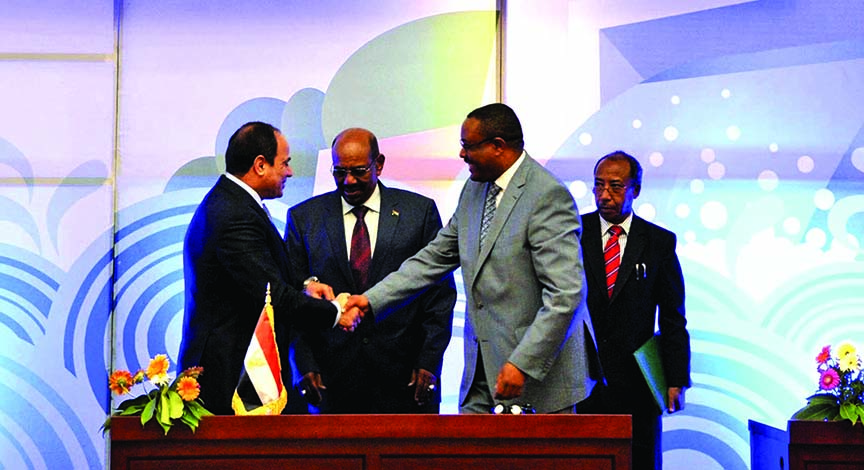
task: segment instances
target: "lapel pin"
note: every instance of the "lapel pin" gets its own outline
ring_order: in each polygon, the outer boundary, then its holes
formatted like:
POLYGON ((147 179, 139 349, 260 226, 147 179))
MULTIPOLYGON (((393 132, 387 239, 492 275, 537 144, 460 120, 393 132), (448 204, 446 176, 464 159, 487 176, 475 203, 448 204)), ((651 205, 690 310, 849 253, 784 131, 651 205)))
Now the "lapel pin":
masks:
POLYGON ((391 214, 391 216, 399 216, 399 214, 398 210, 394 209, 392 209, 391 214))

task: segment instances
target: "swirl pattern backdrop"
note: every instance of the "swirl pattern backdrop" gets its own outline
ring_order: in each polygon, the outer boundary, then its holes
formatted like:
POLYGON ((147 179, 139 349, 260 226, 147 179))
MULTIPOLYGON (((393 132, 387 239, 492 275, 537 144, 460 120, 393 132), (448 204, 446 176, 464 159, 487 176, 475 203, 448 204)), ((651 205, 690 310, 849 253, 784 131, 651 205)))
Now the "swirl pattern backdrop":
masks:
MULTIPOLYGON (((344 127, 363 126, 375 132, 388 159, 383 178, 388 185, 410 189, 435 198, 446 222, 468 173, 458 155, 459 126, 467 112, 502 95, 524 121, 527 149, 568 185, 582 213, 593 210, 592 171, 596 158, 620 147, 639 158, 645 169, 643 192, 634 205, 638 215, 675 231, 686 282, 694 382, 685 411, 664 419, 665 468, 745 469, 749 467, 748 418, 780 427, 816 388, 815 355, 823 345, 864 338, 864 196, 860 195, 864 176, 864 7, 857 2, 755 1, 644 2, 492 1, 259 2, 96 2, 52 0, 6 4, 0 17, 0 304, 0 461, 5 468, 105 468, 106 444, 99 428, 112 403, 106 380, 110 368, 142 368, 154 354, 166 353, 176 365, 183 308, 182 242, 191 214, 223 169, 228 136, 246 120, 264 120, 281 128, 290 142, 294 172, 283 197, 267 205, 281 230, 289 206, 332 189, 329 143, 344 127), (499 61, 498 6, 505 5, 503 58, 499 61)), ((458 278, 459 300, 442 380, 443 412, 456 413, 465 303, 458 278)))

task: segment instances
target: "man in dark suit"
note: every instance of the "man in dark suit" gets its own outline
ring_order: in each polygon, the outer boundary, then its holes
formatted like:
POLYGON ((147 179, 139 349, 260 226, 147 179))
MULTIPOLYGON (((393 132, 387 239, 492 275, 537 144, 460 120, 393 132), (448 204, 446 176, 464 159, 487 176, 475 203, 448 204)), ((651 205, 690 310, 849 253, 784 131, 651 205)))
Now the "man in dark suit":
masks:
POLYGON ((589 371, 589 347, 593 332, 585 303, 585 290, 579 234, 582 227, 575 202, 565 186, 524 151, 522 127, 513 109, 498 102, 470 112, 461 126, 461 157, 468 166, 470 180, 465 182, 455 213, 435 239, 393 273, 361 295, 351 296, 345 309, 356 307, 374 312, 376 322, 387 316, 392 307, 420 292, 461 265, 467 302, 464 336, 465 365, 460 391, 460 413, 488 413, 497 400, 507 405, 533 405, 539 413, 572 413, 575 405, 589 393, 595 382, 589 371))
MULTIPOLYGON (((332 171, 337 190, 310 199, 289 209, 285 238, 297 284, 306 277, 307 292, 317 294, 316 289, 324 285, 314 280, 319 278, 340 292, 361 292, 399 267, 402 262, 427 244, 443 226, 434 200, 411 192, 386 187, 378 181, 386 158, 380 153, 376 136, 366 129, 351 128, 338 134, 332 144, 332 171), (369 243, 369 262, 365 273, 352 271, 352 263, 362 250, 355 235, 362 220, 369 243), (357 210, 365 207, 363 216, 358 221, 357 210)), ((452 276, 448 276, 440 283, 400 309, 400 313, 378 323, 370 321, 360 323, 353 334, 338 330, 298 331, 293 334, 292 355, 300 381, 300 389, 313 405, 319 403, 320 413, 438 413, 441 397, 439 380, 445 350, 451 338, 452 314, 457 294, 452 276)), ((321 295, 333 296, 325 290, 321 295)))
POLYGON ((328 329, 338 325, 352 329, 358 319, 349 313, 341 314, 339 303, 311 298, 289 286, 289 261, 280 235, 271 222, 262 200, 281 197, 286 178, 292 176, 288 143, 279 130, 266 123, 252 122, 244 125, 231 136, 225 155, 226 171, 202 201, 191 220, 184 243, 185 309, 179 359, 180 369, 201 365, 205 371, 199 379, 201 389, 200 396, 206 408, 215 414, 233 414, 231 401, 241 373, 244 358, 263 306, 268 282, 270 285, 277 336, 287 335, 288 323, 310 328, 328 329))
POLYGON ((641 189, 642 168, 636 159, 619 150, 601 158, 595 166, 593 191, 598 210, 582 216, 584 228, 581 240, 584 255, 588 288, 588 307, 595 329, 601 365, 608 385, 596 387, 590 398, 577 406, 580 412, 607 414, 631 414, 633 418, 633 469, 662 469, 661 429, 661 412, 632 354, 655 334, 655 322, 659 324, 659 345, 668 388, 666 392, 666 408, 670 413, 680 410, 684 402, 684 389, 690 385, 690 356, 689 335, 686 329, 684 281, 676 251, 676 238, 673 233, 634 215, 632 208, 633 200, 639 196, 641 189))

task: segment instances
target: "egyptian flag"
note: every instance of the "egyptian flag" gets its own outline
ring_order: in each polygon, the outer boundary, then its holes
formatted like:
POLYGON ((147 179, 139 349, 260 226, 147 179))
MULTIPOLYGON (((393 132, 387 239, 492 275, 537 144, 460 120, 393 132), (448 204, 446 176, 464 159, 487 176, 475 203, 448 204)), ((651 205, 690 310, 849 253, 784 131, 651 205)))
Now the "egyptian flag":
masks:
POLYGON ((279 415, 287 404, 287 392, 283 386, 281 375, 281 366, 274 328, 274 315, 270 295, 270 286, 268 282, 265 304, 260 316, 244 360, 244 367, 232 400, 232 407, 237 415, 279 415))

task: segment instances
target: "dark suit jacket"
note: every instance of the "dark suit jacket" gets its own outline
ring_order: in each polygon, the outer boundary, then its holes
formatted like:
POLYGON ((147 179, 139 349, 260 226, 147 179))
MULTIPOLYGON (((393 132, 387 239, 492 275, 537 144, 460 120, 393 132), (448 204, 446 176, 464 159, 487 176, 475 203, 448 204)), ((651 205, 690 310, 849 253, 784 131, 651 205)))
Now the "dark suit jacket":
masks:
MULTIPOLYGON (((354 406, 343 399, 335 403, 345 390, 361 386, 360 394, 375 397, 392 396, 392 387, 401 387, 405 400, 398 400, 408 408, 388 408, 387 411, 420 412, 413 406, 413 389, 406 388, 414 368, 423 368, 440 377, 444 352, 451 338, 452 312, 457 297, 453 277, 449 275, 437 285, 401 308, 401 313, 376 323, 373 318, 365 318, 353 334, 339 330, 301 332, 293 342, 292 351, 298 377, 310 371, 320 372, 327 391, 321 411, 358 412, 385 412, 365 403, 354 406)), ((313 198, 297 205, 289 210, 285 235, 292 267, 293 282, 298 285, 308 276, 316 276, 333 287, 335 292, 361 293, 352 278, 349 266, 340 194, 334 191, 313 198)), ((370 267, 369 280, 370 285, 379 281, 433 239, 442 225, 439 213, 433 200, 411 192, 389 188, 379 183, 381 203, 376 243, 370 267)), ((440 385, 432 402, 436 409, 440 398, 440 385)))
POLYGON ((632 221, 612 298, 607 295, 599 213, 595 211, 582 216, 584 228, 581 239, 588 283, 588 306, 594 327, 602 366, 609 385, 620 389, 629 387, 634 390, 648 391, 632 353, 653 336, 655 329, 655 318, 659 318, 661 352, 668 386, 673 387, 690 386, 689 370, 690 358, 689 336, 686 330, 684 281, 676 250, 676 237, 673 233, 634 215, 632 221), (641 267, 644 263, 645 275, 641 276, 641 267), (635 268, 640 264, 640 272, 635 268))
POLYGON ((267 283, 270 283, 277 335, 286 336, 289 323, 297 322, 307 327, 331 328, 335 320, 336 309, 330 302, 309 298, 288 285, 289 263, 282 239, 264 211, 246 190, 222 175, 195 212, 188 228, 184 243, 185 311, 179 359, 181 370, 193 366, 203 366, 204 372, 199 379, 202 399, 206 408, 216 414, 232 414, 231 399, 238 382, 247 349, 264 304, 267 283), (304 316, 295 314, 303 310, 304 316))

